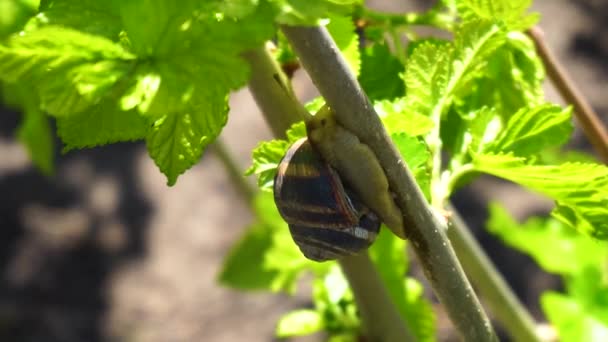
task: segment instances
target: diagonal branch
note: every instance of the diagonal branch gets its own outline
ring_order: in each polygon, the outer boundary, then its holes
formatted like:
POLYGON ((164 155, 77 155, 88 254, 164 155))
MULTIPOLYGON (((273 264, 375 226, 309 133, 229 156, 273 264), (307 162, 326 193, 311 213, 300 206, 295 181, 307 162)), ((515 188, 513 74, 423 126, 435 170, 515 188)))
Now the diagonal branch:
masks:
POLYGON ((463 271, 445 234, 445 224, 441 224, 433 214, 416 182, 391 141, 373 107, 347 66, 337 47, 324 27, 293 27, 283 26, 282 30, 292 45, 302 63, 320 92, 333 110, 339 123, 371 148, 385 171, 391 190, 396 194, 396 201, 402 212, 406 229, 405 233, 411 241, 417 255, 420 260, 438 298, 444 305, 452 321, 464 341, 497 341, 496 337, 489 321, 463 271))
MULTIPOLYGON (((406 342, 414 340, 412 333, 407 329, 398 312, 367 253, 343 258, 338 261, 353 291, 356 303, 361 315, 364 333, 371 341, 406 342)), ((285 131, 294 123, 311 116, 296 98, 287 79, 277 63, 270 55, 267 49, 260 48, 246 52, 243 57, 250 63, 252 73, 249 83, 249 88, 269 125, 277 137, 285 136, 285 131)))
POLYGON ((590 141, 596 152, 604 163, 608 163, 608 132, 604 126, 598 115, 578 89, 563 67, 545 42, 543 33, 538 27, 534 27, 527 32, 534 42, 538 52, 547 70, 549 76, 554 85, 556 86, 564 100, 574 106, 576 118, 578 119, 585 134, 590 141))

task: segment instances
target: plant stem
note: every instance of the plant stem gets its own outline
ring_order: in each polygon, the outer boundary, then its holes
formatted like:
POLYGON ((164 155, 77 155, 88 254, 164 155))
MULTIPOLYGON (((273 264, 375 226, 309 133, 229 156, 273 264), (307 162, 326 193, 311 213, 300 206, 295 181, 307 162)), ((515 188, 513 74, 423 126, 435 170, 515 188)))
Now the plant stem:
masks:
POLYGON ((396 201, 402 212, 407 235, 439 300, 443 303, 451 319, 464 341, 498 341, 487 317, 464 273, 445 233, 445 228, 432 213, 419 187, 390 139, 372 105, 352 74, 337 47, 324 27, 295 27, 281 26, 282 30, 290 42, 316 86, 334 112, 339 123, 371 148, 384 169, 391 189, 396 194, 396 201))
POLYGON ((256 102, 263 114, 275 137, 280 138, 285 138, 286 130, 294 123, 304 120, 310 116, 308 112, 300 103, 297 99, 287 76, 283 73, 278 64, 272 57, 267 48, 260 48, 247 51, 243 54, 244 58, 248 61, 251 67, 251 73, 249 85, 256 102))
POLYGON ((408 332, 396 308, 393 304, 367 252, 358 255, 350 256, 339 260, 340 265, 351 286, 357 306, 360 312, 365 336, 371 341, 393 342, 414 341, 414 337, 408 332))
POLYGON ((220 137, 213 143, 213 151, 225 168, 232 183, 243 197, 248 203, 252 202, 256 192, 255 188, 248 183, 236 161, 232 156, 221 139, 220 137))
POLYGON ((608 163, 608 133, 599 117, 585 98, 578 89, 556 57, 545 42, 543 32, 537 27, 533 27, 527 32, 534 42, 538 52, 547 70, 549 77, 560 93, 563 99, 574 106, 576 116, 581 125, 584 132, 590 141, 596 152, 604 163, 608 163))
MULTIPOLYGON (((412 334, 408 332, 396 308, 387 293, 368 255, 365 253, 358 256, 343 258, 340 263, 352 289, 361 314, 364 330, 371 337, 377 337, 381 341, 412 341, 412 334)), ((264 48, 260 48, 246 53, 245 57, 250 64, 252 72, 249 84, 249 88, 261 109, 266 121, 270 126, 275 135, 284 134, 286 128, 298 121, 310 116, 304 107, 297 101, 284 73, 264 48), (291 112, 288 118, 284 117, 291 112), (290 115, 296 112, 298 115, 290 115)))
POLYGON ((503 325, 514 341, 527 341, 532 342, 541 341, 540 337, 536 334, 535 321, 513 293, 484 251, 472 235, 464 222, 452 206, 447 206, 451 214, 449 221, 448 235, 456 253, 465 270, 495 317, 503 325))

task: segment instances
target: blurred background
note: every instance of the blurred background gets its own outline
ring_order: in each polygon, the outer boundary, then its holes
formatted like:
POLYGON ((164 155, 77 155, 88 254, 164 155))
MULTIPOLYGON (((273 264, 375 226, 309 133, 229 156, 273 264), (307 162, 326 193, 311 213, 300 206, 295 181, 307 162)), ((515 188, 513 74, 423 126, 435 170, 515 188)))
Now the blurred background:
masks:
MULTIPOLYGON (((26 152, 14 137, 21 115, 0 107, 0 341, 241 341, 245 335, 248 341, 271 341, 278 317, 290 309, 310 305, 309 297, 236 292, 219 286, 216 279, 226 253, 253 218, 230 182, 225 170, 210 149, 198 164, 179 178, 176 186, 166 187, 166 180, 148 156, 144 143, 123 143, 61 155, 58 141, 56 174, 48 179, 32 167, 26 152)), ((536 0, 533 9, 543 15, 539 26, 545 31, 547 41, 596 110, 605 118, 608 113, 608 98, 605 93, 608 76, 608 2, 604 0, 536 0)), ((500 199, 518 219, 549 211, 552 203, 488 176, 456 194, 456 205, 518 295, 537 319, 544 320, 538 304, 538 294, 548 288, 561 288, 558 279, 542 273, 528 257, 508 249, 481 230, 486 219, 485 204, 490 199, 500 199)), ((270 139, 271 135, 247 89, 232 95, 229 120, 221 138, 236 156, 243 170, 250 165, 250 151, 263 139, 270 139)), ((423 8, 424 1, 378 1, 366 1, 372 7, 389 12, 423 8)), ((294 80, 297 93, 305 101, 317 94, 303 71, 298 71, 294 80)), ((570 146, 589 150, 589 146, 578 130, 570 146)), ((563 103, 549 85, 546 93, 551 102, 563 103)), ((449 323, 441 321, 443 330, 440 339, 445 340, 449 334, 449 323)))

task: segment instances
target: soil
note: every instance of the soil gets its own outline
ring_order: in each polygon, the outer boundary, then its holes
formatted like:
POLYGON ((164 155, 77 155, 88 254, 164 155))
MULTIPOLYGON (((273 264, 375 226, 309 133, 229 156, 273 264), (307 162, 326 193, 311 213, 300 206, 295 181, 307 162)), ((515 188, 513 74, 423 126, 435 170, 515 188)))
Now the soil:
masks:
MULTIPOLYGON (((20 116, 4 108, 0 117, 0 341, 79 341, 272 341, 275 322, 281 314, 291 309, 311 305, 306 294, 293 297, 260 293, 243 293, 220 287, 215 280, 227 251, 245 230, 252 217, 212 152, 208 152, 197 165, 180 177, 175 187, 167 187, 165 179, 148 156, 143 143, 125 143, 62 154, 57 150, 56 175, 45 178, 30 165, 26 152, 14 139, 20 116)), ((544 16, 541 23, 548 41, 597 111, 606 118, 608 111, 608 99, 605 95, 608 75, 608 4, 602 1, 577 1, 537 0, 534 8, 544 16)), ((485 205, 489 199, 500 200, 519 218, 548 211, 552 203, 523 192, 509 184, 490 178, 483 178, 456 195, 456 205, 518 295, 538 319, 544 319, 538 304, 538 294, 548 288, 560 288, 559 280, 540 271, 530 258, 507 249, 498 241, 481 230, 487 216, 485 205)), ((271 137, 250 94, 245 90, 232 95, 230 118, 221 138, 234 153, 243 170, 249 165, 251 149, 261 140, 271 137)), ((296 90, 301 99, 310 99, 316 92, 303 72, 296 74, 296 90)), ((404 9, 388 1, 371 1, 374 6, 387 10, 404 9)), ((571 145, 577 148, 590 148, 578 131, 571 145)), ((452 340, 449 323, 442 325, 440 341, 452 340)), ((552 101, 560 101, 549 86, 546 93, 552 101)), ((306 340, 321 340, 320 335, 306 340)))

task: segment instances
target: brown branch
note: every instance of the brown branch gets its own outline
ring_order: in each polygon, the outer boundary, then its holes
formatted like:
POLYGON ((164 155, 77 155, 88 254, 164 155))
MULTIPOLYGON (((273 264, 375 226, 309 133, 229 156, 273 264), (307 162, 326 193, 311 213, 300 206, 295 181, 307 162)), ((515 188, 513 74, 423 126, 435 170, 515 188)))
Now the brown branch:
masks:
POLYGON ((582 129, 602 161, 608 164, 608 132, 604 126, 598 115, 593 109, 586 99, 580 92, 559 61, 544 40, 544 35, 541 29, 537 27, 533 27, 527 32, 534 42, 538 52, 545 65, 549 77, 560 93, 563 99, 574 106, 575 115, 579 122, 582 129))

